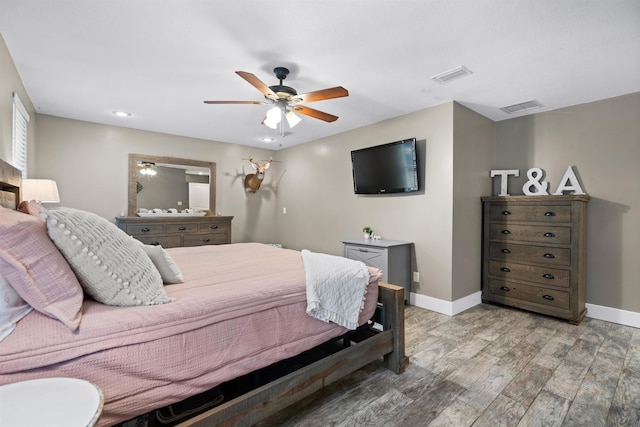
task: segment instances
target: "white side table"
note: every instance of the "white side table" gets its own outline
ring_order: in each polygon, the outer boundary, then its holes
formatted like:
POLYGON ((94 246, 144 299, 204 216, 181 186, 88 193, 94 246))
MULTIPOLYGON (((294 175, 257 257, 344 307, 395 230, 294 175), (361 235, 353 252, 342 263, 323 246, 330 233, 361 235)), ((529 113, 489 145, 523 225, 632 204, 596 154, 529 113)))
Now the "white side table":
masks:
POLYGON ((4 427, 29 427, 38 426, 61 427, 80 427, 93 426, 99 418, 103 405, 103 395, 99 388, 88 381, 72 378, 45 378, 20 382, 0 386, 0 425, 4 427))

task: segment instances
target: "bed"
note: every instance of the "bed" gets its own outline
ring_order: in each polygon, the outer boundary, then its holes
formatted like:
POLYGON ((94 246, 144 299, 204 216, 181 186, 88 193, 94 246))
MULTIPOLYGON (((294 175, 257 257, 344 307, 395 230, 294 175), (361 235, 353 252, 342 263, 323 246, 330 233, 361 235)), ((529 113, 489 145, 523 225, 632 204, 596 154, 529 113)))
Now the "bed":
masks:
MULTIPOLYGON (((352 340, 350 328, 308 316, 304 260, 300 252, 257 243, 240 243, 228 245, 175 248, 165 251, 180 277, 178 283, 166 284, 143 306, 109 305, 81 295, 79 313, 73 313, 69 306, 78 306, 78 297, 66 288, 56 290, 56 298, 67 292, 66 306, 56 312, 51 304, 33 303, 34 309, 15 323, 15 329, 0 342, 0 385, 37 378, 68 377, 85 379, 99 386, 104 396, 104 409, 97 425, 112 425, 207 391, 219 385, 341 338, 345 341, 344 348, 210 409, 185 421, 180 425, 251 425, 378 358, 392 371, 400 373, 408 361, 404 354, 403 288, 378 282, 380 271, 368 268, 364 298, 356 324, 367 333, 352 340), (376 332, 367 327, 375 311, 382 311, 382 331, 376 332)), ((0 160, 0 200, 5 207, 14 208, 19 198, 20 177, 17 170, 0 160)), ((16 279, 15 266, 0 258, 0 271, 21 295, 29 293, 16 279)), ((4 209, 4 218, 15 217, 41 230, 40 219, 24 219, 30 215, 4 209)), ((50 213, 46 223, 50 234, 55 222, 50 213)), ((74 244, 87 239, 78 230, 74 244)), ((57 217, 62 231, 72 229, 62 227, 63 220, 57 217)), ((61 248, 71 265, 74 260, 61 248)), ((34 262, 35 268, 51 268, 34 262)), ((115 272, 112 280, 123 281, 115 272)), ((99 292, 93 298, 103 298, 99 292)))

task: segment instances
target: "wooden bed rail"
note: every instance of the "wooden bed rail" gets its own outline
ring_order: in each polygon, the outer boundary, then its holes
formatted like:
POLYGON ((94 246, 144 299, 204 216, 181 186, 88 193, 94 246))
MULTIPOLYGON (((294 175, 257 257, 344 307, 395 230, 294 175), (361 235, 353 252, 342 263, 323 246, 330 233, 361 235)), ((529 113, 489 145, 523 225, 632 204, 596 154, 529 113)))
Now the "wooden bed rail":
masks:
POLYGON ((280 411, 332 383, 382 357, 386 368, 396 373, 401 373, 408 364, 408 359, 405 355, 404 316, 404 288, 380 282, 378 300, 384 307, 383 331, 331 355, 245 394, 209 410, 177 425, 179 427, 238 426, 250 426, 280 411))

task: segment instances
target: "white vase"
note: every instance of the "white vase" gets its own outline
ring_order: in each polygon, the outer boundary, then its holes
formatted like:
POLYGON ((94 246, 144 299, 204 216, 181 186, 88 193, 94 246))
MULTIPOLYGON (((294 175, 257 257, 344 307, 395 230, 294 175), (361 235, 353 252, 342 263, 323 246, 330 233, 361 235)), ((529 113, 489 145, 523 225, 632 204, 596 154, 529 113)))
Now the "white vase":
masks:
POLYGON ((370 239, 371 237, 371 235, 367 233, 364 233, 364 239, 370 239))

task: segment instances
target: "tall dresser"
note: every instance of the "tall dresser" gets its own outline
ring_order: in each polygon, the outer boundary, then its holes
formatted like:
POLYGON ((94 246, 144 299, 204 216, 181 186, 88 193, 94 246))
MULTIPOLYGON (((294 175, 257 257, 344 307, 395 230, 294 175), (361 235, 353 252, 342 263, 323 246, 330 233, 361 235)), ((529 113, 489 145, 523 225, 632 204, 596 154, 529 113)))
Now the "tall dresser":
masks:
POLYGON ((232 216, 215 216, 181 217, 116 217, 116 225, 128 234, 146 244, 159 245, 165 248, 223 244, 231 243, 231 224, 232 216))
POLYGON ((503 304, 565 319, 577 325, 584 317, 586 312, 585 262, 586 246, 586 209, 589 195, 549 195, 545 196, 502 196, 482 197, 483 209, 483 250, 482 301, 503 304))

